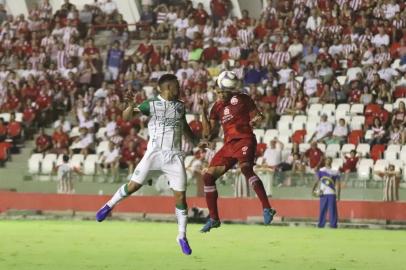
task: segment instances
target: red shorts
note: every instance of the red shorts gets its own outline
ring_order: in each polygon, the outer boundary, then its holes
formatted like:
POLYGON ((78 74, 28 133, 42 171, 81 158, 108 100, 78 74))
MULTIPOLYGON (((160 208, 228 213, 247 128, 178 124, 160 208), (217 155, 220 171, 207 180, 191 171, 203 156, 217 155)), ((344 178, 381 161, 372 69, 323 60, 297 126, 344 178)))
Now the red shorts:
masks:
POLYGON ((224 144, 222 148, 217 152, 213 158, 210 163, 210 167, 225 166, 227 170, 234 166, 236 162, 243 163, 248 162, 254 165, 256 149, 257 142, 255 137, 247 137, 249 138, 234 139, 224 144))

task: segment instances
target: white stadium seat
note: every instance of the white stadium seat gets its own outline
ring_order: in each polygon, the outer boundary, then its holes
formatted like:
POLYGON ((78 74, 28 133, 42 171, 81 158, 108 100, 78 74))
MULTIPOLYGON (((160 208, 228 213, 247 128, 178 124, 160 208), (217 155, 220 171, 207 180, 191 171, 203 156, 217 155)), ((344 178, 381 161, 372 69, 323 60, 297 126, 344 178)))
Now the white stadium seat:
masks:
POLYGON ((94 175, 96 172, 96 164, 98 160, 98 155, 94 154, 89 154, 91 155, 87 155, 86 159, 84 160, 83 169, 83 173, 86 175, 94 175))
POLYGON ((325 154, 327 157, 336 158, 340 152, 340 145, 338 144, 329 144, 326 149, 325 154))
POLYGON ((370 149, 370 145, 368 144, 358 144, 357 149, 356 147, 356 151, 362 155, 362 157, 365 157, 368 153, 369 155, 370 149))
POLYGON ((310 144, 308 143, 301 143, 299 146, 299 150, 300 152, 304 152, 308 150, 310 148, 310 144))
POLYGON ((350 113, 352 115, 363 115, 364 111, 364 105, 362 104, 354 104, 351 106, 350 113))
POLYGON ((391 144, 393 145, 388 145, 388 146, 385 152, 384 153, 384 158, 389 161, 396 160, 398 159, 398 155, 400 155, 401 150, 401 146, 399 145, 395 145, 391 144))
POLYGON ((263 140, 264 143, 269 144, 271 140, 275 139, 274 138, 279 136, 279 133, 277 129, 267 129, 265 132, 263 140))
POLYGON ((109 145, 109 141, 101 141, 98 145, 96 149, 96 153, 99 154, 100 154, 108 150, 109 145))
POLYGON ((84 155, 80 154, 75 154, 71 157, 70 161, 70 165, 74 167, 82 169, 82 168, 84 161, 84 155))
POLYGON ((292 131, 290 130, 281 130, 279 133, 278 140, 285 144, 286 144, 290 142, 290 138, 292 135, 292 131))
POLYGON ((394 108, 393 104, 389 103, 385 103, 387 104, 384 104, 384 109, 386 110, 390 113, 394 112, 393 111, 393 106, 394 108))
POLYGON ((292 124, 292 130, 293 134, 296 130, 301 130, 305 128, 305 125, 307 120, 307 116, 303 115, 298 115, 297 117, 296 115, 292 124))
POLYGON ((400 98, 396 99, 396 101, 394 103, 393 109, 394 107, 394 109, 398 109, 399 105, 400 102, 404 102, 406 105, 406 98, 400 98))
POLYGON ((337 172, 340 168, 341 167, 343 166, 343 160, 340 158, 334 158, 332 162, 332 165, 331 166, 333 170, 337 170, 337 172))
POLYGON ((316 104, 311 104, 307 112, 307 115, 310 116, 320 116, 320 113, 323 107, 323 105, 318 103, 314 103, 316 104))
POLYGON ((364 138, 367 142, 369 140, 372 139, 373 131, 371 130, 367 130, 365 133, 364 138))
POLYGON ((1 113, 0 116, 1 119, 2 117, 4 122, 9 122, 10 120, 10 113, 1 113))
POLYGON ((335 111, 336 116, 339 115, 339 116, 343 116, 343 117, 349 114, 350 112, 350 105, 348 104, 339 104, 336 109, 336 113, 335 111))
POLYGON ((43 158, 43 154, 32 154, 28 160, 28 172, 31 174, 39 174, 40 172, 41 162, 43 158))
POLYGON ((106 139, 106 135, 105 134, 107 129, 105 128, 107 127, 100 127, 98 130, 97 135, 96 133, 96 138, 99 139, 106 139))
POLYGON ((394 160, 388 161, 388 164, 394 165, 395 167, 395 171, 399 172, 403 169, 404 163, 402 160, 396 159, 398 160, 394 160))
POLYGON ((358 164, 357 169, 358 178, 361 180, 368 180, 370 179, 371 171, 373 167, 373 160, 371 159, 361 159, 358 164))
POLYGON ((324 153, 326 150, 326 145, 323 143, 318 143, 317 145, 320 150, 324 153))
POLYGON ((320 119, 319 117, 308 117, 307 124, 306 122, 306 127, 307 135, 313 135, 313 134, 316 130, 318 123, 319 125, 320 119))
POLYGON ((355 150, 355 145, 351 144, 344 144, 342 147, 341 152, 342 154, 346 154, 353 150, 355 150))
POLYGON ((70 139, 71 138, 80 136, 79 128, 80 127, 76 126, 75 127, 74 126, 69 134, 70 139))
POLYGON ((338 81, 340 85, 345 85, 347 78, 346 76, 338 76, 337 78, 337 82, 338 81))
POLYGON ((334 104, 324 104, 322 109, 320 113, 321 115, 323 114, 327 114, 329 116, 334 116, 335 114, 336 109, 336 105, 334 104))
POLYGON ((296 76, 295 79, 296 80, 300 83, 302 83, 304 79, 304 77, 302 76, 296 76))
POLYGON ((363 116, 354 116, 351 118, 350 129, 353 130, 362 130, 365 121, 365 117, 363 116))
POLYGON ((57 159, 57 155, 55 154, 46 154, 42 161, 41 172, 43 174, 51 174, 53 171, 54 167, 56 164, 57 159))
POLYGON ((406 161, 406 146, 403 146, 400 152, 399 157, 400 160, 406 161))
POLYGON ((374 172, 384 172, 388 165, 389 164, 388 161, 382 159, 378 159, 380 160, 377 160, 373 168, 374 176, 373 174, 373 179, 376 180, 381 180, 383 179, 374 172))
POLYGON ((255 135, 257 139, 258 143, 263 141, 264 133, 265 135, 265 130, 263 129, 254 129, 253 132, 255 135))
POLYGON ((290 115, 282 115, 279 121, 278 122, 277 127, 278 125, 278 131, 281 132, 283 130, 290 130, 291 128, 291 124, 293 121, 293 117, 290 115))

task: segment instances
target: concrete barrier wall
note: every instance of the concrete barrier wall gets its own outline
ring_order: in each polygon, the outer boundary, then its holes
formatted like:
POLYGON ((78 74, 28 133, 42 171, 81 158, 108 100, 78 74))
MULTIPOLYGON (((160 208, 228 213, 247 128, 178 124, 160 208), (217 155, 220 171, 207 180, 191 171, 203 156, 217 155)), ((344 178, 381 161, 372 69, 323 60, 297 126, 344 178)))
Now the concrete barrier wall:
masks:
MULTIPOLYGON (((0 213, 9 209, 26 210, 54 210, 61 211, 65 210, 84 211, 96 211, 111 197, 103 195, 68 195, 52 194, 32 193, 0 192, 0 213)), ((338 205, 340 219, 349 219, 406 221, 406 202, 383 202, 361 201, 340 201, 338 205)), ((145 213, 150 214, 172 214, 174 211, 174 200, 172 197, 156 196, 132 196, 124 201, 116 207, 115 211, 121 212, 145 213)), ((228 198, 219 198, 219 209, 222 219, 227 220, 233 220, 246 221, 249 217, 262 216, 262 211, 258 199, 228 198)), ((278 211, 278 216, 286 218, 304 218, 317 219, 319 206, 317 200, 271 200, 272 204, 278 211)), ((189 208, 195 207, 206 208, 205 198, 190 197, 188 201, 189 208)))

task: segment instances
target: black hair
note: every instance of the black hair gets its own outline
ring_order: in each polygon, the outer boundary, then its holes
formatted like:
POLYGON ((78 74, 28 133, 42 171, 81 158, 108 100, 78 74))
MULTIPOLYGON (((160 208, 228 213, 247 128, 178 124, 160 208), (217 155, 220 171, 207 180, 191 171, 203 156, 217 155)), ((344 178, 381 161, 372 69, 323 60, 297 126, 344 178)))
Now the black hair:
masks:
POLYGON ((62 160, 63 158, 63 162, 68 162, 69 160, 69 156, 65 154, 65 156, 64 154, 62 160))
POLYGON ((172 81, 176 81, 178 80, 176 76, 172 74, 168 73, 163 75, 159 78, 158 83, 159 87, 160 86, 165 83, 168 82, 172 81))

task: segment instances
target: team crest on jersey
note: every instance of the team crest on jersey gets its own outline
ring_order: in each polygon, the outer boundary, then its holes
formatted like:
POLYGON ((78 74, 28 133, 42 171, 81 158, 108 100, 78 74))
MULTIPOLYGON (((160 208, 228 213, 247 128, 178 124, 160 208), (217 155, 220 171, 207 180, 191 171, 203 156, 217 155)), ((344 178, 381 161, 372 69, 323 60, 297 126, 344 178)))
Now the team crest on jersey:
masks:
POLYGON ((243 155, 246 155, 247 153, 248 148, 249 147, 246 146, 242 147, 242 151, 243 155))
POLYGON ((177 113, 181 114, 182 112, 182 108, 181 107, 177 107, 176 109, 177 113))
POLYGON ((236 105, 238 102, 238 100, 235 96, 231 98, 230 102, 232 105, 236 105))
POLYGON ((224 115, 229 115, 230 113, 230 111, 228 107, 227 106, 224 110, 224 115))

